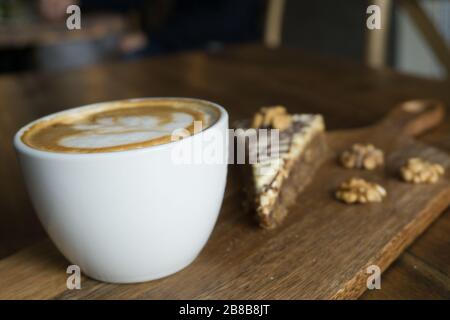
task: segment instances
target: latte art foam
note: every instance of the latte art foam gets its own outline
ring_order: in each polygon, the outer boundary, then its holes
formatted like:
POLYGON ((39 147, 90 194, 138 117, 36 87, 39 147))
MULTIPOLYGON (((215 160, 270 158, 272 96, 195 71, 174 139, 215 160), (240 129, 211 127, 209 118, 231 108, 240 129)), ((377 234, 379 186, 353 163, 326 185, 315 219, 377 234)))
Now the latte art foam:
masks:
POLYGON ((61 146, 69 148, 85 149, 94 148, 111 147, 142 142, 170 135, 176 129, 189 127, 195 120, 192 115, 179 112, 171 114, 173 122, 165 123, 161 123, 157 116, 134 116, 130 117, 124 116, 115 118, 111 117, 104 117, 97 119, 94 123, 84 124, 75 124, 71 127, 81 133, 62 138, 59 142, 61 146))
POLYGON ((186 99, 149 99, 144 100, 125 101, 101 104, 96 107, 75 111, 71 111, 47 120, 42 120, 28 129, 22 137, 23 142, 31 147, 47 151, 79 153, 85 153, 118 151, 139 148, 171 142, 173 131, 184 128, 192 134, 194 129, 194 121, 200 121, 204 130, 217 120, 219 111, 207 103, 186 99))

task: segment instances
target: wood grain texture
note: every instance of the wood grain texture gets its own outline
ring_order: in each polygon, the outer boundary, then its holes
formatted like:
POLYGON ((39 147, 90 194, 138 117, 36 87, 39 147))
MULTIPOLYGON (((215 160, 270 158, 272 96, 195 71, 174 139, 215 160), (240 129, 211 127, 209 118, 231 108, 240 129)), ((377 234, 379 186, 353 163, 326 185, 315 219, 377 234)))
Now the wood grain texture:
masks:
MULTIPOLYGON (((386 69, 376 71, 350 62, 308 54, 296 49, 269 50, 250 45, 232 48, 216 53, 193 52, 128 63, 109 64, 55 74, 24 74, 0 77, 0 259, 0 288, 7 285, 8 291, 0 290, 0 296, 10 298, 133 298, 186 297, 193 289, 198 298, 232 296, 235 289, 244 293, 242 297, 301 297, 304 292, 297 282, 301 280, 306 289, 315 288, 319 290, 326 286, 325 282, 314 283, 300 272, 305 267, 317 267, 317 260, 300 259, 297 254, 309 254, 301 247, 312 243, 305 234, 296 233, 292 226, 305 223, 312 225, 317 222, 300 210, 309 202, 299 197, 299 208, 279 231, 267 234, 252 226, 250 217, 242 215, 240 204, 242 197, 237 181, 239 177, 234 170, 230 171, 226 196, 218 223, 210 241, 195 263, 175 276, 149 283, 134 285, 119 285, 103 284, 90 279, 82 279, 82 291, 68 291, 65 287, 67 261, 61 256, 51 243, 47 241, 29 249, 19 250, 39 241, 45 237, 28 200, 11 143, 12 136, 17 129, 36 118, 52 112, 93 102, 142 96, 191 96, 217 101, 228 108, 232 120, 250 116, 262 105, 278 103, 285 104, 291 112, 316 112, 324 114, 329 129, 353 128, 371 124, 385 115, 392 106, 401 101, 414 98, 435 98, 450 104, 448 83, 422 79, 401 75, 386 69), (283 253, 290 241, 295 244, 294 255, 277 255, 254 251, 254 246, 263 246, 283 253), (209 274, 212 265, 223 274, 214 280, 209 274), (290 236, 285 243, 278 241, 286 235, 290 236), (253 263, 236 263, 249 258, 253 263), (35 250, 34 258, 28 257, 35 250), (233 231, 228 234, 221 229, 233 231), (277 267, 283 262, 284 268, 277 267)), ((362 297, 367 299, 412 298, 431 298, 450 299, 450 254, 450 211, 447 210, 382 276, 382 290, 367 291, 362 297)), ((448 117, 444 124, 423 136, 420 140, 450 152, 450 121, 448 117)), ((430 223, 434 216, 421 216, 421 229, 430 223)), ((320 234, 321 238, 338 236, 343 232, 337 226, 330 235, 320 234)), ((386 222, 386 227, 391 233, 402 232, 386 222)), ((338 220, 337 211, 328 217, 331 222, 338 220)), ((403 230, 406 234, 422 231, 417 228, 403 230)), ((395 251, 409 243, 396 243, 395 251)), ((407 205, 404 212, 395 217, 409 215, 407 205)), ((334 255, 334 248, 326 248, 328 254, 334 255)), ((338 284, 349 283, 347 275, 338 284)), ((356 272, 354 268, 346 271, 346 275, 356 272)), ((352 215, 345 211, 343 215, 352 215)))
POLYGON ((0 271, 3 275, 0 279, 0 286, 5 289, 0 291, 0 299, 51 299, 55 293, 66 289, 66 281, 67 275, 65 272, 68 263, 48 240, 47 240, 21 251, 21 252, 1 261, 0 271))

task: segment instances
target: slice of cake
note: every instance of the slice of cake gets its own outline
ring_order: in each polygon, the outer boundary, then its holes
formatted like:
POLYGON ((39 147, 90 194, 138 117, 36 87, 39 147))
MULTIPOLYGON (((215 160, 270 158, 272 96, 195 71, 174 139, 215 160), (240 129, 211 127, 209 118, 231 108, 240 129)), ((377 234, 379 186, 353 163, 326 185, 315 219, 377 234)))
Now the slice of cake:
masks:
POLYGON ((236 134, 238 143, 245 143, 245 148, 247 155, 244 167, 247 184, 246 188, 253 208, 256 212, 260 226, 269 229, 276 227, 283 221, 287 214, 288 208, 294 204, 298 195, 307 185, 311 180, 315 172, 325 158, 326 150, 325 127, 322 115, 304 114, 288 114, 285 108, 280 106, 262 108, 254 117, 252 122, 241 122, 237 127, 243 129, 236 134))

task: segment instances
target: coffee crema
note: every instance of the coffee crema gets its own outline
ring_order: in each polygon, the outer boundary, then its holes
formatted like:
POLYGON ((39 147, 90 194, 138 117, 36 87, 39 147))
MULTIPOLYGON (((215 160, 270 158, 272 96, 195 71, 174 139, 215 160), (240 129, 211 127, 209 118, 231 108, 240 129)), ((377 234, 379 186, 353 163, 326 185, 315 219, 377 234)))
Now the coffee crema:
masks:
MULTIPOLYGON (((206 101, 186 99, 167 98, 165 99, 148 99, 128 100, 102 103, 74 110, 69 110, 53 117, 39 121, 26 130, 21 138, 26 145, 39 150, 68 153, 97 153, 135 149, 169 143, 174 139, 173 135, 176 130, 182 130, 190 135, 195 133, 194 128, 194 122, 200 121, 202 130, 208 128, 218 120, 220 113, 218 109, 206 101)), ((195 126, 196 132, 199 126, 195 126)))

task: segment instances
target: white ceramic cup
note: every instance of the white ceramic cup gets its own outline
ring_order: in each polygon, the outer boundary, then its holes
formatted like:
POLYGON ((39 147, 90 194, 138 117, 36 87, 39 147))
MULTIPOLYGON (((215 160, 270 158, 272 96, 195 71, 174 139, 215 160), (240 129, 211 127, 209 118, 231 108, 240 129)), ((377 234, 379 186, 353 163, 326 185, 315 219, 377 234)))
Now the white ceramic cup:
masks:
MULTIPOLYGON (((220 105, 209 103, 221 113, 217 122, 205 130, 176 142, 139 149, 115 152, 80 154, 48 152, 32 148, 23 143, 21 136, 31 126, 37 122, 66 113, 76 113, 97 105, 91 105, 68 110, 39 119, 19 130, 14 139, 14 143, 31 200, 42 224, 53 242, 70 262, 79 266, 84 274, 102 281, 116 283, 140 282, 160 278, 176 272, 190 264, 200 252, 212 232, 222 203, 226 181, 227 161, 212 163, 177 163, 173 161, 174 148, 185 147, 189 144, 201 144, 206 134, 227 137, 228 115, 220 105)), ((228 156, 228 138, 220 147, 225 160, 228 156)))

